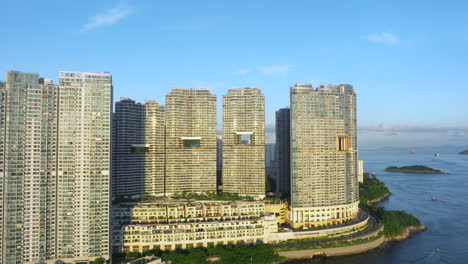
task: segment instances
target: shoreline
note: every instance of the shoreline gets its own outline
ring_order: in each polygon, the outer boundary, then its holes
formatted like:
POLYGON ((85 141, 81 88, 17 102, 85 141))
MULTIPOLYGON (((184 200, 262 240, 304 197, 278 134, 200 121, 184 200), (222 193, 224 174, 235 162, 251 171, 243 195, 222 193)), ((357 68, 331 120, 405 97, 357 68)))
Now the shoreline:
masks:
MULTIPOLYGON (((375 240, 363 243, 363 244, 344 247, 326 248, 304 249, 300 250, 277 252, 279 255, 288 258, 278 263, 289 263, 290 261, 310 259, 317 255, 328 257, 333 257, 355 255, 371 251, 388 243, 397 242, 407 239, 414 233, 427 230, 427 227, 421 224, 420 226, 412 226, 406 227, 404 231, 397 235, 387 237, 383 233, 382 236, 375 240)), ((388 192, 383 195, 375 199, 367 201, 367 204, 371 206, 379 203, 387 199, 393 194, 388 192)), ((382 233, 384 229, 382 226, 382 233)))
POLYGON ((388 169, 390 170, 385 169, 384 171, 391 172, 398 172, 405 173, 422 174, 450 174, 447 172, 442 172, 444 171, 439 172, 435 171, 418 171, 402 170, 398 170, 388 169))
POLYGON ((422 225, 420 226, 411 226, 406 228, 404 232, 400 234, 395 236, 385 237, 385 241, 388 242, 395 242, 404 240, 409 238, 413 233, 422 232, 428 229, 426 226, 422 225))
POLYGON ((391 192, 389 192, 380 197, 372 200, 367 201, 367 204, 370 205, 374 205, 385 200, 389 198, 391 194, 391 192))

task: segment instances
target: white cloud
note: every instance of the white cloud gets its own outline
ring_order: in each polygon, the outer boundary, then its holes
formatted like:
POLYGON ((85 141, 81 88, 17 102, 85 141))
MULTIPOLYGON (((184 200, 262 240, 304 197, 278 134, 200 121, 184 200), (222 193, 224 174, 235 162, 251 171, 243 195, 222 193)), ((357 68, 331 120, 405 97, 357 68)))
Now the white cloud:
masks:
POLYGON ((252 72, 252 70, 248 68, 239 68, 241 69, 237 69, 233 71, 234 74, 244 76, 252 72))
POLYGON ((361 35, 361 39, 369 41, 375 43, 392 45, 397 44, 400 42, 399 38, 396 34, 388 32, 382 32, 380 33, 375 33, 362 36, 361 35))
POLYGON ((275 64, 273 65, 261 68, 261 70, 264 74, 271 75, 286 75, 292 70, 293 66, 288 64, 275 64))
POLYGON ((89 23, 85 24, 82 29, 84 31, 89 31, 102 26, 115 24, 124 18, 128 16, 132 12, 132 8, 127 5, 123 3, 121 3, 116 6, 104 12, 100 13, 99 13, 91 18, 89 23))
POLYGON ((422 133, 427 132, 431 133, 432 132, 436 132, 440 133, 442 132, 451 133, 456 135, 460 135, 464 136, 468 131, 468 125, 452 126, 426 125, 397 125, 385 124, 381 123, 383 124, 364 126, 359 126, 359 130, 363 132, 369 131, 374 132, 415 132, 422 133))

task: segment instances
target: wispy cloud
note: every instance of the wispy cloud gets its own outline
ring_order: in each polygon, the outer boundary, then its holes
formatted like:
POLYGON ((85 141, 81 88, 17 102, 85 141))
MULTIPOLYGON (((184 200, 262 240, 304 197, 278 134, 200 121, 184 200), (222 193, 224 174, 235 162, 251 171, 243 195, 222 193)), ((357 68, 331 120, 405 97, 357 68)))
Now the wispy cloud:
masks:
POLYGON ((382 124, 378 124, 380 125, 360 126, 359 129, 361 131, 384 132, 447 132, 454 133, 458 135, 464 135, 468 133, 468 126, 448 126, 426 125, 398 125, 382 124))
POLYGON ((361 37, 362 40, 366 40, 374 43, 391 45, 398 44, 400 40, 398 36, 396 34, 389 32, 382 32, 380 33, 375 33, 362 36, 361 37))
POLYGON ((286 75, 292 70, 293 66, 288 64, 273 64, 273 65, 261 68, 261 72, 268 75, 286 75))
POLYGON ((122 2, 112 8, 96 15, 91 18, 89 23, 85 24, 82 28, 82 31, 89 31, 103 26, 108 25, 116 24, 124 18, 131 14, 132 8, 126 4, 122 2))
POLYGON ((244 76, 252 72, 252 69, 246 68, 240 68, 235 70, 234 69, 233 74, 244 76))

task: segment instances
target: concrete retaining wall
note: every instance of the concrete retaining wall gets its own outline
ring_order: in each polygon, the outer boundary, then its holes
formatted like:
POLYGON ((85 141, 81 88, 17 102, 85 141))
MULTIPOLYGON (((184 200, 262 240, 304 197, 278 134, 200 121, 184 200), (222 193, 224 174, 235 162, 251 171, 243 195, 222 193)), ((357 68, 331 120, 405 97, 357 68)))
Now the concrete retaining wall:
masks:
POLYGON ((283 251, 278 251, 278 255, 286 257, 289 259, 305 259, 312 258, 316 254, 324 254, 327 256, 338 256, 355 254, 360 253, 376 248, 384 243, 384 236, 382 236, 375 240, 370 242, 357 245, 343 247, 333 248, 322 248, 301 250, 283 251))
MULTIPOLYGON (((385 236, 383 235, 375 240, 366 243, 355 245, 342 247, 330 248, 320 248, 299 250, 283 251, 276 251, 281 256, 287 257, 289 259, 306 259, 311 258, 315 255, 320 254, 328 256, 339 256, 356 254, 371 250, 381 245, 385 242, 385 236)), ((383 226, 380 229, 368 235, 363 236, 358 239, 360 239, 378 235, 379 232, 383 230, 383 226)))

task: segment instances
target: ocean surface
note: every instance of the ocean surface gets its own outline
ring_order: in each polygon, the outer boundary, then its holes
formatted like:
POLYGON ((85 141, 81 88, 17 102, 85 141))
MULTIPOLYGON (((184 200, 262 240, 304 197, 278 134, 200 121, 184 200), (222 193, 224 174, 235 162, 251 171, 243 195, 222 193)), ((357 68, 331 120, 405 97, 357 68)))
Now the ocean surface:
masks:
POLYGON ((377 150, 363 150, 359 152, 360 159, 364 159, 364 167, 367 172, 375 172, 380 180, 386 183, 392 194, 388 199, 379 204, 390 210, 404 210, 418 217, 423 224, 428 227, 427 231, 415 233, 408 239, 403 241, 388 243, 384 246, 367 253, 343 257, 329 258, 322 260, 307 260, 288 262, 295 263, 357 264, 424 263, 468 263, 468 155, 460 155, 456 153, 468 148, 459 148, 448 147, 444 148, 427 148, 415 149, 416 154, 409 154, 409 149, 399 149, 389 148, 377 150), (447 172, 447 175, 437 174, 417 174, 384 172, 384 168, 391 165, 399 166, 410 165, 424 165, 447 172), (434 153, 439 153, 440 157, 435 157, 434 153), (436 200, 432 201, 432 196, 436 196, 436 200))

